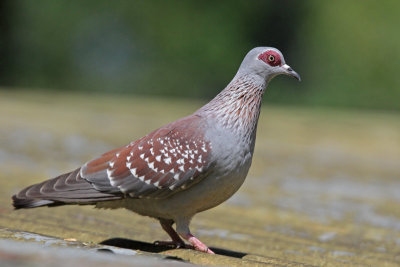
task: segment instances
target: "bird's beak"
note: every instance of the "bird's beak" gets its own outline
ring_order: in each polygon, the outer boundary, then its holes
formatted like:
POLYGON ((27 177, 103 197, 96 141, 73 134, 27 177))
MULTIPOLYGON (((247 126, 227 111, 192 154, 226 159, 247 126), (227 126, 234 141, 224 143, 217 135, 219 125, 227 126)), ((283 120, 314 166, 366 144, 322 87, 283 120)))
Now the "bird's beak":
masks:
POLYGON ((289 65, 285 64, 281 66, 284 70, 284 74, 288 75, 289 76, 293 77, 299 81, 301 81, 301 78, 299 74, 292 69, 289 65))

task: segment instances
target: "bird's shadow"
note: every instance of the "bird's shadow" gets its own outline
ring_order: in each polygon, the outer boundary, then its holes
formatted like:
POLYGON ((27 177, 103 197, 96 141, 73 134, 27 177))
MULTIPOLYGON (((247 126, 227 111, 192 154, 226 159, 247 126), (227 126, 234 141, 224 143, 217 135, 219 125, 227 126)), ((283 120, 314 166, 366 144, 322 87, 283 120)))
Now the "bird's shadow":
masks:
MULTIPOLYGON (((123 238, 112 238, 103 241, 99 244, 117 247, 126 249, 139 250, 153 253, 157 253, 173 249, 172 247, 168 246, 157 245, 153 243, 150 243, 134 240, 123 238)), ((248 254, 240 252, 214 247, 209 248, 217 254, 237 258, 242 258, 248 254)))

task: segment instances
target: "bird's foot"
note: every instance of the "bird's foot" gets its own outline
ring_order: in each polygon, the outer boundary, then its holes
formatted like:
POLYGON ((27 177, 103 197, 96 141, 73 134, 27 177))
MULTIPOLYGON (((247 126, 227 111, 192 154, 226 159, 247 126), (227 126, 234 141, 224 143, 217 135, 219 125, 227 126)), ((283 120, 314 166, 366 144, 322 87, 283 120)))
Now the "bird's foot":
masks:
POLYGON ((191 244, 185 244, 184 242, 174 241, 155 241, 154 244, 158 246, 166 246, 176 248, 182 248, 191 249, 211 254, 215 254, 214 252, 198 239, 192 235, 189 235, 187 239, 191 244))
POLYGON ((184 238, 187 239, 192 245, 195 250, 203 252, 210 254, 215 254, 214 252, 203 243, 197 238, 191 234, 184 238))
POLYGON ((180 236, 178 234, 171 226, 174 221, 160 219, 161 226, 168 234, 171 237, 172 241, 157 241, 153 243, 157 245, 170 246, 177 248, 186 248, 195 250, 211 254, 216 254, 198 239, 190 233, 188 226, 188 222, 184 221, 184 231, 181 231, 180 236), (190 245, 186 244, 180 237, 181 236, 190 243, 190 245))

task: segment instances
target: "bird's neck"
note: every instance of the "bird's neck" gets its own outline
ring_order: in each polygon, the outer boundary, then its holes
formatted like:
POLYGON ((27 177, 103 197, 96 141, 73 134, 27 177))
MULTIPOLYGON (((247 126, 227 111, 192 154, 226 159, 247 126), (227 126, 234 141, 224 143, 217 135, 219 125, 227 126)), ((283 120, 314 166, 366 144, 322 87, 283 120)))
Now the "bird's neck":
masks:
POLYGON ((231 130, 244 138, 248 138, 248 141, 254 142, 263 94, 268 82, 258 76, 244 75, 238 73, 233 80, 229 83, 227 87, 208 103, 197 111, 200 115, 213 118, 222 127, 231 130))

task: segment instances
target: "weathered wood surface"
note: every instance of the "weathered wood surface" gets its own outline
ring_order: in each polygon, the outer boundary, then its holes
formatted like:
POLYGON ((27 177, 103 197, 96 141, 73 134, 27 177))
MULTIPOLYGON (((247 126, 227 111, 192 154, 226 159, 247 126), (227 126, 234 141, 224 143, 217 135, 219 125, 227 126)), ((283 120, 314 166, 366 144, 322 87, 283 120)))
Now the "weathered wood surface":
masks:
POLYGON ((67 252, 82 258, 82 251, 90 251, 89 260, 103 259, 104 254, 94 252, 89 248, 102 249, 101 242, 136 252, 129 255, 110 256, 110 264, 123 266, 127 264, 124 258, 129 257, 139 265, 159 260, 166 261, 165 256, 174 256, 188 262, 203 265, 256 266, 400 266, 400 113, 344 111, 304 108, 265 107, 262 111, 258 132, 255 157, 251 171, 244 185, 232 199, 215 209, 198 214, 192 222, 192 230, 204 242, 217 250, 220 255, 215 256, 182 249, 164 250, 151 245, 153 241, 168 238, 156 221, 122 210, 96 210, 91 207, 75 206, 12 211, 10 196, 23 187, 72 169, 89 159, 116 146, 123 145, 164 124, 194 111, 201 103, 173 100, 157 100, 123 97, 59 94, 43 94, 0 91, 0 225, 3 229, 0 234, 0 261, 22 266, 31 261, 46 264, 46 257, 30 258, 22 251, 49 251, 48 263, 58 259, 57 252, 42 246, 53 246, 61 250, 66 246, 81 248, 67 252), (40 242, 41 246, 27 245, 10 252, 15 245, 13 240, 40 242), (47 244, 41 239, 31 236, 50 236, 60 241, 47 244))

